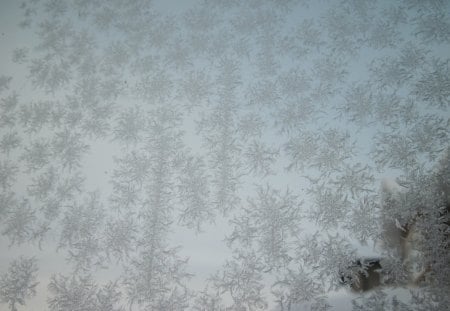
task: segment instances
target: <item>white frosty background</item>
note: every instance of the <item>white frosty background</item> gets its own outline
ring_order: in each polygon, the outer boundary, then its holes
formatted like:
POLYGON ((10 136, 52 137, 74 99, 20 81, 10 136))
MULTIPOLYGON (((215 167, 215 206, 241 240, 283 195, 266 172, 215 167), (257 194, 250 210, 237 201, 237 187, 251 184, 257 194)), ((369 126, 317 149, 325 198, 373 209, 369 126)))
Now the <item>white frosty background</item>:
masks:
MULTIPOLYGON (((433 175, 450 139, 450 2, 443 0, 367 1, 223 0, 186 1, 112 0, 35 0, 25 1, 1 0, 0 69, 0 250, 0 309, 5 310, 207 310, 325 310, 330 309, 376 310, 442 310, 449 304, 444 286, 425 285, 419 290, 381 290, 361 296, 350 295, 338 282, 338 271, 356 257, 377 254, 372 244, 379 238, 380 180, 383 176, 397 177, 414 190, 392 215, 405 215, 417 204, 434 211, 440 195, 433 186, 433 175)), ((450 270, 443 248, 431 242, 437 273, 447 280, 450 270)), ((440 225, 429 220, 428 226, 440 225)))

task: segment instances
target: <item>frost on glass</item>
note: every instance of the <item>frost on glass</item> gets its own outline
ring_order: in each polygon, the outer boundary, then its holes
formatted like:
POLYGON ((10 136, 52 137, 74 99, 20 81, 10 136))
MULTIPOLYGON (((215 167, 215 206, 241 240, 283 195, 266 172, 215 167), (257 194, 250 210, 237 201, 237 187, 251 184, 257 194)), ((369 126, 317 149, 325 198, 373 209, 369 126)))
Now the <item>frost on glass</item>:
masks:
POLYGON ((449 304, 450 129, 449 1, 279 0, 104 1, 8 0, 1 4, 0 141, 0 307, 16 310, 223 310, 444 310, 449 304))
POLYGON ((24 306, 28 299, 36 295, 36 286, 39 284, 36 282, 38 269, 37 264, 37 260, 33 257, 30 258, 20 257, 15 260, 9 265, 8 270, 0 275, 0 301, 3 303, 8 304, 10 311, 18 311, 18 306, 24 306))

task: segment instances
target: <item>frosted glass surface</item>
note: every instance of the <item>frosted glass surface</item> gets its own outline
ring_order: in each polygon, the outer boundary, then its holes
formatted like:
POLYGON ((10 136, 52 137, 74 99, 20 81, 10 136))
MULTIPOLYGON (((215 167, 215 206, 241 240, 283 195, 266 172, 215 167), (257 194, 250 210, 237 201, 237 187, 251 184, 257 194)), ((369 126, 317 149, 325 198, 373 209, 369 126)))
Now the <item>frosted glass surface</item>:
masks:
POLYGON ((143 310, 245 311, 260 310, 446 310, 450 302, 449 210, 450 206, 450 2, 445 0, 376 1, 372 0, 196 0, 183 1, 117 0, 1 0, 0 13, 0 310, 100 311, 143 310))

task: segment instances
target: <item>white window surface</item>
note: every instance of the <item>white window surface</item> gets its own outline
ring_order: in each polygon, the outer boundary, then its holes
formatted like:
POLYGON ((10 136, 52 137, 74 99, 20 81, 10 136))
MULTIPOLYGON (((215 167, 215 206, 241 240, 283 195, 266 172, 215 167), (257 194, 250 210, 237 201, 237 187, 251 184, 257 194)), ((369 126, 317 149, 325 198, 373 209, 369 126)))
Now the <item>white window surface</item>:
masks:
POLYGON ((450 1, 257 0, 119 1, 1 0, 0 13, 0 310, 33 310, 162 310, 224 311, 229 310, 445 310, 449 303, 450 256, 448 251, 450 192, 450 1), (379 270, 363 264, 376 260, 379 270))

